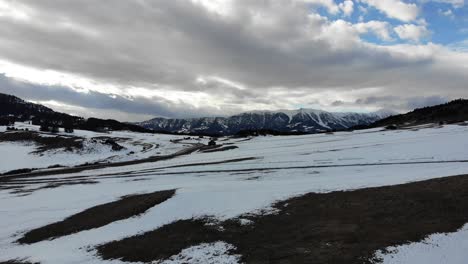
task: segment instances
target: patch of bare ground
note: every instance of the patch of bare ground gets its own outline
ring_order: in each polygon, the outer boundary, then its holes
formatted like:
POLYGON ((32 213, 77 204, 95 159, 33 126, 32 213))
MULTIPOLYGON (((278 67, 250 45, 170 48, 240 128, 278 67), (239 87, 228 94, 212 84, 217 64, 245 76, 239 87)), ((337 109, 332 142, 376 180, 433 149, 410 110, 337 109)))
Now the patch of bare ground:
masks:
MULTIPOLYGON (((88 180, 83 180, 79 181, 61 181, 48 183, 47 185, 38 187, 36 188, 30 188, 28 187, 32 184, 39 184, 43 182, 30 182, 26 184, 20 185, 14 185, 7 187, 3 188, 6 190, 14 190, 10 193, 15 194, 19 194, 23 196, 29 195, 36 191, 46 189, 52 189, 64 186, 79 185, 84 185, 95 184, 99 183, 98 181, 88 180)), ((2 189, 1 186, 0 189, 2 189)))
POLYGON ((99 254, 105 259, 119 259, 131 262, 151 262, 160 259, 166 259, 173 255, 178 254, 182 249, 205 242, 215 242, 220 235, 216 227, 207 225, 204 220, 181 220, 144 234, 128 238, 121 241, 112 242, 98 247, 99 254))
POLYGON ((239 147, 235 146, 223 146, 221 147, 215 148, 202 151, 204 153, 220 152, 225 151, 236 149, 239 147))
POLYGON ((422 240, 430 234, 454 232, 468 222, 468 176, 464 175, 430 180, 400 185, 328 193, 322 194, 312 193, 282 201, 273 206, 280 212, 276 214, 264 215, 247 215, 240 217, 253 221, 248 225, 243 225, 236 219, 221 222, 216 226, 208 225, 202 220, 188 220, 178 221, 147 233, 98 246, 97 251, 103 259, 120 259, 134 262, 138 261, 147 262, 167 258, 190 246, 218 241, 225 241, 237 247, 235 254, 241 254, 244 263, 334 263, 338 264, 361 263, 379 263, 374 254, 378 250, 383 250, 388 247, 422 240))
POLYGON ((223 164, 240 162, 247 161, 256 160, 259 158, 253 157, 247 157, 245 158, 241 158, 226 160, 212 162, 194 163, 185 164, 179 165, 170 166, 166 167, 161 167, 164 168, 171 168, 188 167, 203 166, 210 165, 223 164))
POLYGON ((62 221, 50 224, 30 231, 25 234, 16 242, 23 244, 30 244, 49 239, 52 239, 104 226, 108 224, 116 221, 125 219, 142 214, 151 208, 169 199, 175 194, 175 190, 168 190, 166 191, 161 191, 145 194, 139 194, 123 197, 116 201, 96 206, 79 213, 71 216, 62 221))
POLYGON ((76 149, 82 149, 83 145, 82 143, 83 139, 78 137, 57 135, 55 136, 51 135, 45 136, 41 136, 41 134, 37 132, 29 131, 18 131, 16 132, 0 133, 0 142, 32 142, 38 145, 35 153, 41 153, 46 151, 51 150, 63 149, 67 151, 72 151, 76 149))
POLYGON ((6 261, 0 261, 0 264, 38 264, 40 263, 25 262, 26 261, 16 260, 10 260, 6 261))

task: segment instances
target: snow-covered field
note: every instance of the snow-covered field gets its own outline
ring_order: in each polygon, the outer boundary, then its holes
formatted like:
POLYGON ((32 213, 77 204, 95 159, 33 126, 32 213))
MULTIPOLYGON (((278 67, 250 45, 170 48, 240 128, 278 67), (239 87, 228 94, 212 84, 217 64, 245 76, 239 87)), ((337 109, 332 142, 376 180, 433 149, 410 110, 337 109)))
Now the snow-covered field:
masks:
MULTIPOLYGON (((178 136, 159 134, 136 133, 124 131, 114 131, 106 133, 101 133, 82 130, 75 130, 74 133, 68 134, 62 131, 56 134, 44 133, 40 133, 44 137, 49 137, 58 135, 67 136, 72 136, 84 138, 82 150, 66 151, 64 149, 58 150, 51 150, 44 153, 33 153, 38 146, 30 142, 0 142, 0 157, 2 157, 2 162, 0 165, 0 173, 23 168, 45 168, 56 165, 71 166, 80 165, 85 163, 104 162, 113 162, 134 160, 146 158, 154 156, 171 154, 187 147, 191 143, 206 143, 206 139, 200 139, 186 140, 181 143, 173 143, 169 140, 183 139, 183 136, 178 136), (119 151, 113 151, 110 145, 101 144, 102 138, 113 138, 119 144, 125 148, 119 151)), ((30 125, 30 124, 17 122, 15 128, 39 132, 39 126, 30 125)), ((0 133, 6 130, 6 126, 0 126, 0 133)))
POLYGON ((468 226, 466 225, 461 229, 455 233, 443 234, 433 234, 423 241, 401 246, 386 249, 393 253, 385 254, 379 254, 385 264, 399 264, 410 263, 433 264, 439 264, 443 263, 452 264, 463 264, 467 263, 468 252, 468 226))
MULTIPOLYGON (((300 136, 274 137, 258 137, 250 140, 240 139, 220 139, 220 143, 233 144, 239 148, 222 152, 204 153, 198 152, 168 160, 121 167, 114 167, 63 175, 43 176, 32 179, 18 179, 10 183, 24 190, 34 190, 58 181, 95 180, 97 184, 73 185, 41 189, 26 195, 16 193, 11 190, 0 190, 0 261, 19 258, 42 263, 124 263, 118 260, 106 261, 99 259, 93 249, 96 245, 152 230, 177 220, 209 215, 221 219, 233 218, 246 213, 268 210, 270 205, 276 201, 310 192, 327 192, 397 184, 468 173, 468 126, 448 125, 441 127, 407 130, 385 131, 379 129, 300 136), (122 195, 177 189, 175 196, 140 216, 114 222, 105 226, 48 241, 27 245, 19 245, 14 243, 24 232, 57 221, 96 205, 117 200, 122 195)), ((199 256, 202 252, 216 252, 216 256, 221 258, 212 263, 236 263, 239 257, 222 254, 231 246, 221 242, 191 247, 163 263, 181 263, 188 258, 200 259, 199 263, 211 263, 199 256)), ((426 263, 427 244, 413 244, 400 247, 398 252, 384 256, 385 263, 426 263)), ((446 237, 435 235, 430 238, 431 245, 441 249, 457 246, 457 259, 468 259, 468 250, 461 250, 467 245, 466 233, 466 229, 446 237)), ((174 136, 136 134, 127 132, 114 132, 111 136, 124 137, 160 144, 168 152, 175 151, 181 147, 168 141, 174 136)), ((434 253, 442 261, 430 263, 462 263, 444 261, 440 254, 434 253)))

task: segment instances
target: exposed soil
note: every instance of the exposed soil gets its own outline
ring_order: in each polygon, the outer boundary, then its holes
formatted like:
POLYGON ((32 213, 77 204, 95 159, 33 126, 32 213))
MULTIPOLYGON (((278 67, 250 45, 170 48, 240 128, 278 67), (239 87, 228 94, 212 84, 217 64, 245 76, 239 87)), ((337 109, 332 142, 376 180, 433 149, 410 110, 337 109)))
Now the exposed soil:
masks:
POLYGON ((245 157, 247 158, 242 158, 227 160, 218 161, 212 162, 194 163, 190 163, 186 164, 178 165, 171 166, 158 168, 158 169, 169 168, 189 167, 202 166, 211 165, 222 164, 239 162, 246 161, 256 160, 259 158, 253 157, 245 157))
POLYGON ((208 241, 211 242, 215 241, 220 235, 215 226, 207 226, 203 220, 181 220, 165 226, 153 231, 137 236, 125 239, 118 242, 113 242, 98 247, 98 251, 102 255, 104 259, 112 259, 123 258, 120 260, 134 262, 140 261, 145 262, 152 262, 153 260, 166 259, 173 255, 179 253, 182 249, 208 241))
POLYGON ((39 264, 39 263, 23 262, 25 261, 17 260, 10 260, 6 261, 0 262, 0 264, 39 264))
POLYGON ((160 259, 165 259, 190 246, 218 241, 225 241, 237 247, 235 254, 241 254, 245 263, 325 263, 347 264, 354 263, 378 263, 374 253, 391 246, 420 241, 430 234, 454 232, 468 222, 468 175, 463 175, 400 185, 318 194, 312 193, 277 203, 275 207, 280 213, 260 216, 256 215, 245 215, 240 218, 251 220, 252 224, 242 225, 238 219, 231 220, 208 226, 204 220, 188 220, 178 221, 150 232, 99 246, 97 250, 103 259, 121 259, 125 261, 135 261, 149 262, 160 259))
POLYGON ((82 143, 83 139, 78 137, 66 136, 56 135, 58 136, 49 136, 43 137, 40 133, 29 131, 15 131, 17 132, 0 133, 0 142, 31 142, 37 144, 38 146, 35 153, 41 153, 46 151, 51 150, 63 149, 67 151, 72 151, 78 149, 82 149, 83 145, 82 143))
POLYGON ((3 175, 11 175, 20 174, 29 173, 34 171, 38 169, 36 168, 26 168, 22 169, 19 169, 13 170, 0 174, 0 176, 3 175))
POLYGON ((119 200, 113 202, 95 206, 77 214, 71 216, 62 221, 51 224, 28 232, 16 242, 24 244, 30 244, 45 240, 64 236, 95 228, 101 227, 113 222, 142 214, 152 207, 165 201, 170 198, 175 194, 175 190, 169 190, 165 191, 161 191, 145 194, 140 194, 123 197, 119 200))
POLYGON ((46 189, 52 189, 64 186, 78 185, 91 184, 95 184, 99 183, 98 181, 88 180, 80 180, 78 181, 60 181, 52 182, 44 186, 39 187, 35 188, 24 188, 29 185, 34 184, 39 184, 42 182, 30 182, 26 185, 13 185, 1 188, 0 189, 10 190, 14 190, 10 193, 15 194, 20 194, 23 196, 28 195, 36 191, 46 189))
POLYGON ((207 150, 201 151, 204 153, 219 152, 226 151, 234 149, 236 149, 239 147, 235 146, 223 146, 221 147, 220 145, 220 147, 207 150))

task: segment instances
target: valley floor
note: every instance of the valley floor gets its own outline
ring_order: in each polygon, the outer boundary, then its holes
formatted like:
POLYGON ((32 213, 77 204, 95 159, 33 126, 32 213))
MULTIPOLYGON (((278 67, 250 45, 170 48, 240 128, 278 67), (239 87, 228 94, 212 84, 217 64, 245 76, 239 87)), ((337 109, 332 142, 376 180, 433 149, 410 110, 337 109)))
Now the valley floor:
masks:
MULTIPOLYGON (((299 263, 304 261, 315 263, 379 263, 462 263, 467 257, 468 231, 463 227, 468 221, 468 176, 446 177, 468 174, 468 126, 448 125, 389 131, 379 129, 300 136, 260 137, 249 139, 220 138, 218 143, 238 147, 216 152, 199 151, 165 160, 114 167, 92 169, 71 173, 0 179, 0 262, 12 260, 35 263, 124 263, 132 262, 177 263, 299 263), (125 196, 175 190, 174 195, 137 215, 120 218, 102 225, 31 243, 21 243, 21 238, 30 231, 69 219, 92 208, 122 200, 125 196)), ((176 138, 167 135, 166 142, 176 138)))

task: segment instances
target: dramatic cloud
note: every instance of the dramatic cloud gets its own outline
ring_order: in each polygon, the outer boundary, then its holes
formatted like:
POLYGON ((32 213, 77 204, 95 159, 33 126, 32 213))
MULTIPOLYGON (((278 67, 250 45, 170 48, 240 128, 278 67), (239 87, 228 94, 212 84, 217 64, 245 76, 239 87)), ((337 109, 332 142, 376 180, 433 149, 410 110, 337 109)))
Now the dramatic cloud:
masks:
MULTIPOLYGON (((57 109, 87 115, 89 109, 123 119, 142 119, 155 115, 172 117, 229 114, 256 109, 271 109, 310 107, 339 111, 372 111, 387 106, 383 103, 358 104, 356 100, 374 96, 397 96, 403 101, 423 95, 456 98, 466 96, 468 54, 463 50, 430 42, 430 35, 416 4, 392 0, 335 1, 331 0, 170 0, 115 0, 91 1, 20 0, 14 1, 0 0, 0 74, 0 92, 8 92, 34 101, 45 102, 57 109), (352 18, 364 12, 385 13, 370 20, 357 21, 352 18)), ((401 105, 389 104, 400 110, 408 110, 401 105)))

